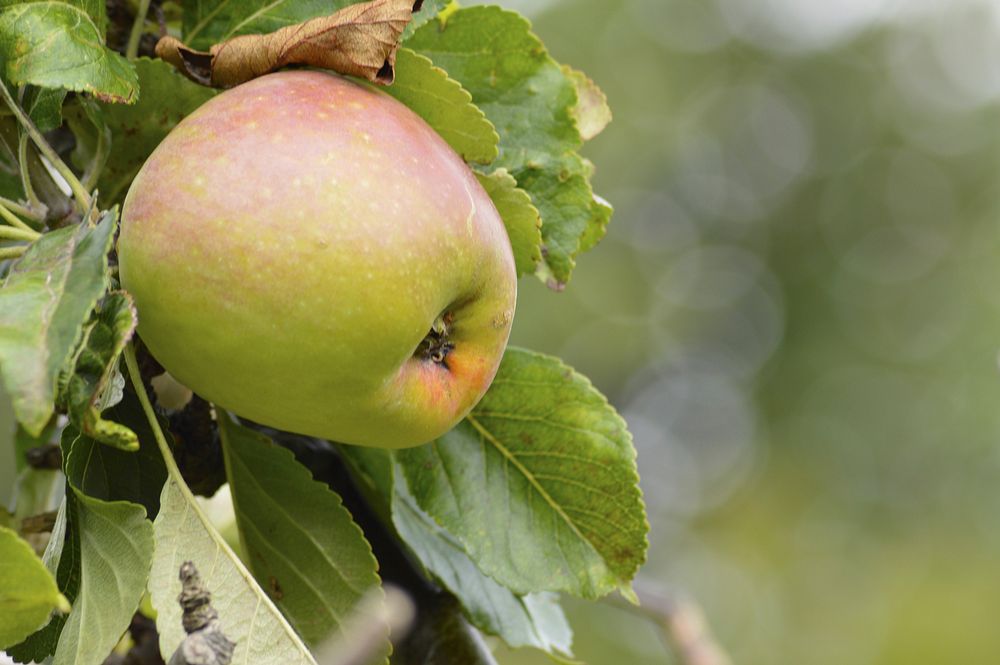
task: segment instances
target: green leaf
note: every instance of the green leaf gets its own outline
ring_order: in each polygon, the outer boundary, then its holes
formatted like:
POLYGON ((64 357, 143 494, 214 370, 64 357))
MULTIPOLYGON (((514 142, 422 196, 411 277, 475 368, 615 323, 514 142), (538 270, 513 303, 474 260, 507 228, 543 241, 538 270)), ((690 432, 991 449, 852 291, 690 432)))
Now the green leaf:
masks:
POLYGON ((0 381, 0 511, 6 511, 13 496, 15 485, 20 467, 18 463, 15 441, 15 435, 17 428, 12 405, 0 381))
POLYGON ((501 134, 501 157, 505 164, 523 165, 532 160, 544 160, 576 151, 583 143, 569 112, 577 103, 575 87, 566 77, 561 68, 548 54, 540 40, 530 30, 530 23, 518 14, 495 6, 464 8, 450 13, 445 24, 431 23, 418 30, 406 46, 425 55, 463 85, 501 134))
POLYGON ((114 421, 102 419, 101 412, 108 404, 114 388, 113 380, 117 373, 119 360, 125 345, 132 336, 137 324, 137 315, 131 296, 124 292, 115 292, 108 295, 99 306, 90 323, 85 329, 83 342, 77 352, 75 366, 64 390, 64 399, 67 405, 70 419, 83 434, 101 443, 124 450, 133 451, 139 449, 139 440, 131 429, 114 421))
POLYGON ((62 124, 62 108, 67 92, 63 89, 31 87, 25 95, 22 102, 23 107, 40 131, 47 132, 57 128, 62 124))
POLYGON ((517 187, 517 182, 506 170, 501 168, 489 174, 476 173, 477 177, 491 198, 504 222, 512 247, 518 276, 533 273, 541 261, 541 221, 539 213, 532 203, 529 195, 523 190, 517 187))
POLYGON ((519 596, 484 575, 471 560, 459 542, 420 508, 408 489, 405 477, 389 451, 340 444, 338 449, 360 484, 375 495, 368 498, 377 510, 385 508, 398 535, 426 570, 428 576, 433 577, 459 601, 465 616, 476 628, 501 638, 511 647, 530 646, 552 653, 570 654, 572 633, 554 594, 532 594, 519 596))
MULTIPOLYGON (((49 572, 55 576, 59 589, 71 603, 76 599, 80 583, 80 571, 79 560, 80 554, 79 535, 76 529, 70 526, 69 521, 75 521, 77 506, 73 493, 69 491, 61 503, 51 535, 42 560, 49 572)), ((47 624, 18 645, 7 649, 7 653, 19 663, 42 662, 55 652, 61 632, 67 620, 67 615, 58 614, 53 616, 47 624)))
POLYGON ((424 0, 419 11, 413 14, 413 18, 402 34, 401 42, 404 42, 408 39, 421 27, 433 19, 445 8, 453 4, 453 0, 424 0))
POLYGON ((459 600, 469 621, 482 631, 499 637, 512 647, 530 646, 549 652, 571 653, 572 632, 555 596, 551 594, 533 594, 518 596, 486 576, 477 568, 460 544, 421 509, 410 493, 402 473, 397 473, 393 498, 393 522, 400 536, 432 575, 459 600))
POLYGON ((31 246, 24 256, 14 264, 0 291, 0 375, 12 400, 16 416, 29 433, 37 436, 45 426, 53 412, 57 378, 68 366, 90 312, 106 289, 107 254, 111 246, 116 226, 116 212, 105 212, 96 227, 86 223, 45 234, 31 246))
MULTIPOLYGON (((238 425, 227 413, 219 411, 219 425, 240 539, 248 564, 258 581, 307 643, 314 646, 343 628, 343 621, 366 592, 380 583, 376 561, 368 543, 337 495, 324 484, 314 480, 308 470, 296 461, 291 452, 274 444, 267 436, 238 425)), ((385 650, 388 654, 388 635, 386 631, 385 650)))
POLYGON ((0 650, 16 644, 44 624, 54 608, 64 612, 69 611, 69 604, 59 591, 54 578, 28 544, 11 529, 0 527, 0 650))
POLYGON ((603 237, 606 231, 607 224, 609 223, 613 212, 613 207, 605 200, 601 197, 595 194, 590 204, 591 217, 594 222, 588 226, 580 239, 580 251, 587 251, 593 248, 603 237))
MULTIPOLYGON (((20 178, 16 175, 7 171, 2 146, 0 146, 0 196, 17 201, 22 200, 24 196, 20 178)), ((0 276, 2 276, 2 271, 0 271, 0 276)))
POLYGON ((471 95, 456 81, 448 77, 446 72, 432 63, 429 59, 407 48, 400 48, 397 54, 395 82, 384 91, 405 104, 427 122, 466 161, 489 165, 498 155, 497 145, 499 138, 493 126, 481 111, 473 104, 471 95))
POLYGON ((391 665, 449 665, 453 664, 470 665, 496 665, 496 661, 479 633, 466 622, 455 600, 445 595, 441 595, 423 603, 417 616, 415 625, 402 643, 394 651, 391 665))
MULTIPOLYGON (((108 447, 81 435, 73 425, 68 425, 62 435, 64 463, 69 488, 43 559, 52 571, 57 568, 59 585, 65 595, 73 599, 73 610, 68 617, 57 617, 11 653, 19 660, 42 660, 55 652, 55 663, 101 663, 124 632, 144 592, 153 555, 152 526, 147 519, 146 505, 155 510, 165 474, 161 459, 149 439, 139 451, 130 453, 108 447)), ((139 418, 134 395, 130 395, 111 411, 130 424, 139 418)), ((147 430, 136 427, 144 436, 147 430)))
POLYGON ((72 452, 66 459, 66 471, 80 491, 91 497, 105 501, 129 501, 144 507, 148 518, 152 519, 158 514, 160 495, 167 476, 166 469, 135 393, 130 389, 126 389, 121 402, 106 412, 110 418, 137 433, 140 446, 134 453, 106 446, 83 434, 72 424, 68 425, 62 439, 68 443, 72 452))
POLYGON ((531 194, 543 220, 542 230, 544 262, 536 273, 551 288, 558 290, 563 288, 575 263, 571 258, 595 245, 603 236, 612 211, 608 205, 594 195, 588 181, 590 169, 586 162, 576 154, 564 157, 562 170, 542 169, 524 169, 517 173, 518 184, 531 194))
MULTIPOLYGON (((176 600, 180 587, 178 575, 182 562, 192 561, 213 596, 215 607, 220 609, 224 634, 236 643, 234 662, 255 663, 259 665, 295 665, 301 663, 316 665, 307 648, 212 524, 185 483, 156 420, 155 412, 145 392, 138 392, 138 397, 149 422, 168 471, 168 477, 162 491, 159 512, 154 523, 155 554, 148 582, 153 607, 156 611, 161 654, 168 660, 184 638, 180 607, 176 600)), ((138 362, 131 347, 126 347, 124 355, 131 383, 143 390, 138 362)))
POLYGON ((100 665, 115 646, 126 629, 144 593, 153 551, 152 527, 142 507, 129 502, 106 502, 91 498, 74 489, 75 499, 78 503, 74 526, 79 531, 80 581, 79 593, 60 635, 54 658, 54 665, 100 665))
MULTIPOLYGON (((115 489, 92 497, 81 489, 88 485, 87 478, 102 460, 93 456, 95 449, 105 447, 89 445, 73 427, 67 427, 62 436, 64 463, 73 509, 69 514, 78 554, 79 587, 71 611, 59 636, 53 663, 57 665, 100 665, 115 646, 126 629, 144 593, 153 554, 153 533, 145 508, 130 501, 117 500, 117 479, 108 479, 104 482, 115 489)), ((112 469, 102 469, 101 473, 109 473, 112 469)))
POLYGON ((631 581, 645 557, 648 525, 638 484, 634 448, 624 422, 590 382, 554 358, 517 349, 508 349, 491 389, 464 422, 433 443, 396 453, 417 504, 458 539, 480 569, 499 583, 520 594, 541 591, 562 591, 594 599, 617 588, 629 595, 631 581))
POLYGON ((90 93, 105 101, 133 103, 138 95, 138 82, 134 68, 126 59, 105 46, 102 26, 95 22, 87 10, 65 1, 7 3, 0 11, 0 62, 4 62, 3 77, 17 85, 30 84, 46 88, 57 88, 90 93))
MULTIPOLYGON (((212 45, 235 35, 257 33, 266 33, 319 16, 329 15, 342 8, 365 0, 201 0, 184 6, 183 25, 183 37, 187 46, 194 49, 207 49, 212 45)), ((425 0, 420 11, 414 14, 402 37, 405 41, 415 30, 430 21, 450 0, 425 0)))
MULTIPOLYGON (((180 120, 217 93, 213 90, 196 84, 179 75, 174 68, 162 61, 140 58, 134 62, 143 95, 133 106, 101 104, 102 115, 113 136, 110 156, 97 182, 101 200, 108 204, 121 202, 131 182, 146 159, 169 132, 180 120)), ((81 169, 92 155, 95 130, 80 105, 67 105, 66 118, 78 140, 86 143, 74 157, 81 169)))
POLYGON ((331 14, 344 7, 364 0, 202 0, 185 5, 183 19, 183 39, 189 48, 206 50, 214 44, 239 34, 267 33, 312 18, 331 14))
POLYGON ((154 560, 149 582, 153 605, 156 610, 161 653, 166 661, 184 638, 181 622, 181 609, 176 600, 181 588, 177 572, 184 561, 192 561, 200 572, 203 580, 213 596, 213 603, 220 611, 220 620, 224 634, 237 643, 233 661, 261 665, 294 665, 304 663, 316 665, 308 649, 201 510, 188 490, 171 474, 163 488, 160 512, 154 524, 156 546, 154 560))
POLYGON ((0 104, 0 195, 12 200, 19 201, 24 199, 24 193, 18 168, 17 145, 20 128, 17 121, 4 104, 0 104))
POLYGON ((9 0, 0 0, 0 9, 16 5, 37 4, 59 4, 66 5, 79 10, 88 16, 97 27, 102 40, 105 39, 108 20, 105 0, 54 0, 9 0))
POLYGON ((562 70, 574 85, 577 92, 577 104, 570 110, 582 139, 586 141, 590 140, 602 132, 612 119, 612 113, 604 93, 586 74, 567 65, 563 65, 562 70))
POLYGON ((576 85, 546 51, 540 40, 531 33, 528 21, 513 12, 490 6, 466 8, 449 13, 446 22, 431 22, 417 31, 406 45, 429 58, 471 93, 473 101, 500 132, 500 155, 494 166, 506 168, 528 194, 541 214, 545 269, 540 272, 557 289, 569 280, 577 255, 588 246, 581 244, 581 237, 599 238, 606 223, 603 209, 596 208, 589 180, 590 168, 576 153, 583 143, 577 125, 579 102, 576 85))
MULTIPOLYGON (((376 508, 381 502, 387 510, 390 502, 394 480, 394 461, 389 451, 382 449, 353 445, 337 444, 338 451, 348 464, 353 475, 361 481, 362 489, 368 492, 370 501, 376 508)), ((390 514, 385 512, 383 517, 390 514)))

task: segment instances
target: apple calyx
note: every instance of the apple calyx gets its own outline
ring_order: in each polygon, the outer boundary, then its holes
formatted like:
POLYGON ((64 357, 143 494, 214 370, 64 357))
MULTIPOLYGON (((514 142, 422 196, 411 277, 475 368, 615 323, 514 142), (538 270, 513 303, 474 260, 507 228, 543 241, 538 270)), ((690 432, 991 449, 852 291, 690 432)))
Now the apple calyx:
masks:
POLYGON ((446 311, 437 317, 433 323, 427 335, 418 346, 414 355, 442 366, 447 369, 446 359, 448 355, 454 348, 455 344, 449 340, 449 331, 455 315, 450 311, 446 311))

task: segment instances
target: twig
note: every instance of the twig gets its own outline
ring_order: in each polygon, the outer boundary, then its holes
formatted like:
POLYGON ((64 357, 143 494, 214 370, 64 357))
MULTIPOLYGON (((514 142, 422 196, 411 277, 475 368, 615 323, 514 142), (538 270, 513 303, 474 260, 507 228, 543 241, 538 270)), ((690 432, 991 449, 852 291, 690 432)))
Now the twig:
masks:
POLYGON ((61 448, 58 444, 48 443, 27 449, 24 454, 25 460, 30 468, 37 470, 62 470, 62 457, 61 448))
POLYGON ((21 132, 18 139, 18 166, 22 183, 22 187, 30 206, 34 207, 43 205, 34 188, 28 168, 28 150, 29 138, 26 132, 21 132))
POLYGON ((19 122, 35 144, 39 151, 46 157, 54 169, 66 180, 74 194, 77 206, 84 215, 90 206, 90 196, 72 171, 49 144, 41 133, 13 97, 5 85, 0 80, 0 94, 19 122))
POLYGON ((714 638, 702 610, 696 603, 679 595, 670 596, 645 589, 637 589, 640 605, 634 605, 614 596, 608 597, 608 602, 621 609, 639 614, 657 625, 667 646, 673 651, 681 665, 732 665, 732 661, 714 638))
POLYGON ((203 583, 197 570, 192 562, 188 561, 181 565, 179 575, 183 588, 177 599, 183 609, 182 623, 187 636, 171 657, 168 665, 230 665, 236 644, 222 632, 217 611, 211 606, 211 594, 203 583))
POLYGON ((21 534, 30 534, 51 533, 56 521, 56 511, 48 511, 36 515, 28 516, 22 519, 20 528, 21 534))

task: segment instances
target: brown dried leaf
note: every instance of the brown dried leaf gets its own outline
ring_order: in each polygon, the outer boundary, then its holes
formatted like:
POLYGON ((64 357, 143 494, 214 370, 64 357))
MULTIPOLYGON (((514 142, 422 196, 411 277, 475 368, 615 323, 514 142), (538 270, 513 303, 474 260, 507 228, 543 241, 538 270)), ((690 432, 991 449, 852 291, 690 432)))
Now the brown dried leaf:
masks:
POLYGON ((194 81, 211 87, 230 88, 288 65, 301 65, 329 69, 385 85, 391 84, 394 77, 394 67, 400 36, 412 17, 413 12, 419 10, 422 0, 372 0, 368 2, 348 6, 329 16, 319 17, 263 35, 241 35, 212 46, 208 52, 195 51, 187 48, 176 38, 165 36, 156 44, 156 54, 194 81))

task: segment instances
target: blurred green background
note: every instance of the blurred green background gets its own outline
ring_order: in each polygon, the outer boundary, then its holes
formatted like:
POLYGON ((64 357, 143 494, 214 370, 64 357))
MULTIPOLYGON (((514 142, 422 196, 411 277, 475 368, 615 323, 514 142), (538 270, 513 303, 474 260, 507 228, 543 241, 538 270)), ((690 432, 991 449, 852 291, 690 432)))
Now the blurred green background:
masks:
MULTIPOLYGON (((608 94, 616 121, 584 151, 597 164, 596 189, 617 207, 604 243, 581 259, 570 287, 561 295, 524 281, 514 333, 515 343, 562 356, 604 390, 632 425, 652 526, 650 556, 638 585, 667 595, 687 594, 702 607, 716 637, 738 665, 1000 664, 1000 378, 996 364, 1000 338, 1000 4, 986 0, 505 0, 502 4, 526 13, 555 57, 588 72, 608 94)), ((577 657, 594 665, 675 663, 653 627, 614 607, 568 603, 577 634, 577 657)), ((531 653, 504 653, 505 665, 547 662, 531 653)))

